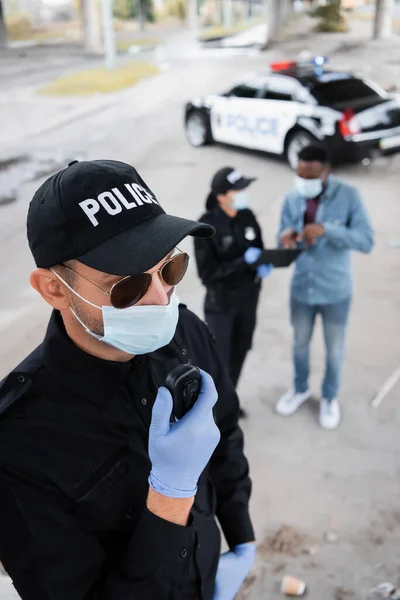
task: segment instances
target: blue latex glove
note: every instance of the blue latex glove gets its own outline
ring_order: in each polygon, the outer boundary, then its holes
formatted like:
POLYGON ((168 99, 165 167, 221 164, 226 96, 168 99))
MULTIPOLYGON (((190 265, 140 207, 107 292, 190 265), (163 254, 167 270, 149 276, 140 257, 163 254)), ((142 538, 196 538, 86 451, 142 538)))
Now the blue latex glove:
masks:
POLYGON ((274 268, 275 267, 271 264, 265 265, 267 264, 262 264, 257 267, 257 274, 260 279, 263 279, 269 276, 272 272, 274 268))
POLYGON ((244 255, 244 259, 246 263, 246 264, 251 265, 255 263, 261 255, 262 251, 260 248, 254 247, 250 247, 245 251, 244 255))
POLYGON ((205 468, 220 440, 220 432, 214 421, 212 409, 218 398, 218 394, 211 376, 201 370, 201 387, 199 396, 194 406, 181 420, 171 424, 170 419, 173 406, 173 401, 170 393, 164 386, 159 389, 152 413, 152 419, 149 432, 149 455, 152 465, 149 481, 150 486, 158 493, 173 498, 187 498, 196 495, 199 476, 205 468))
POLYGON ((217 573, 213 600, 233 600, 247 577, 254 560, 257 546, 253 543, 246 543, 234 547, 232 550, 221 555, 219 562, 217 573))

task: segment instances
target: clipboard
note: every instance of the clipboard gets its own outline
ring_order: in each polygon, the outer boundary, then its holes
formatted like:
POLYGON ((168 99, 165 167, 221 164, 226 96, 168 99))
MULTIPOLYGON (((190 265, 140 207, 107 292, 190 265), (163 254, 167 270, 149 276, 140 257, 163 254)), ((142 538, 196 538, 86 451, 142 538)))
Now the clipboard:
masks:
POLYGON ((290 266, 297 258, 303 250, 301 249, 286 249, 279 248, 275 249, 264 249, 258 260, 256 261, 255 266, 262 264, 272 264, 276 268, 282 268, 290 266))

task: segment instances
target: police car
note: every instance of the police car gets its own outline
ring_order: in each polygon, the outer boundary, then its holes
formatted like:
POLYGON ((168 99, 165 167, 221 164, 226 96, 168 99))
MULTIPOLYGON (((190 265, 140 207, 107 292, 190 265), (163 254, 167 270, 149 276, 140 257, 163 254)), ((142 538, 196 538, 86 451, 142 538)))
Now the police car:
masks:
POLYGON ((194 99, 185 106, 185 128, 187 139, 192 146, 198 147, 215 142, 219 142, 285 156, 292 168, 296 168, 298 154, 303 147, 313 142, 319 142, 327 148, 333 162, 358 161, 371 158, 376 154, 392 154, 400 151, 400 101, 387 93, 372 82, 348 72, 338 72, 326 70, 324 57, 317 57, 306 63, 290 61, 272 64, 269 70, 250 75, 224 94, 194 99))

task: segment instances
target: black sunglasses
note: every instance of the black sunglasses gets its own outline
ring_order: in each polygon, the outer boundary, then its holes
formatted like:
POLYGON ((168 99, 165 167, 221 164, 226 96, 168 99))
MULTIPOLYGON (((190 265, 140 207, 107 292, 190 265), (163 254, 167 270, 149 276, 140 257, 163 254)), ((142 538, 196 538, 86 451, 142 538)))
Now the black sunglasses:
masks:
POLYGON ((109 291, 105 290, 84 276, 63 264, 62 266, 69 271, 78 275, 99 289, 110 297, 110 302, 113 307, 117 309, 123 309, 134 305, 142 299, 148 291, 152 283, 153 276, 156 272, 161 279, 167 286, 175 286, 180 283, 186 273, 189 262, 189 258, 188 254, 182 252, 165 261, 158 271, 151 274, 146 272, 137 275, 127 276, 114 283, 109 291))

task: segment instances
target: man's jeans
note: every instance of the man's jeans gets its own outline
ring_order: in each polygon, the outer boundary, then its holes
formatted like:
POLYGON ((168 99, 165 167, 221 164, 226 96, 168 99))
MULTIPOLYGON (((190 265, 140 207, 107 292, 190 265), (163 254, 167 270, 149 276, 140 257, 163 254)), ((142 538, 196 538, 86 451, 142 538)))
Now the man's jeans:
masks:
POLYGON ((310 343, 312 336, 316 317, 319 313, 322 318, 326 352, 326 368, 322 391, 322 397, 330 401, 337 396, 344 356, 344 340, 351 300, 350 298, 335 304, 319 305, 314 306, 299 302, 291 298, 291 320, 294 331, 293 354, 295 373, 295 380, 294 385, 296 393, 304 393, 308 388, 310 348, 310 343))

